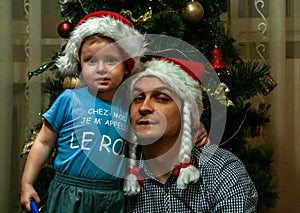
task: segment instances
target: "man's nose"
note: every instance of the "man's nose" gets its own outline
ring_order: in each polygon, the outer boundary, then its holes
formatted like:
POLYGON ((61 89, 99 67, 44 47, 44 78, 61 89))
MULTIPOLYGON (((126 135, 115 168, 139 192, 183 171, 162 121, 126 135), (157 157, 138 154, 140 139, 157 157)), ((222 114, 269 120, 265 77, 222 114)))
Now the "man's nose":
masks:
POLYGON ((153 104, 150 98, 145 98, 143 102, 141 104, 139 108, 139 112, 142 114, 148 114, 153 112, 154 110, 153 104))

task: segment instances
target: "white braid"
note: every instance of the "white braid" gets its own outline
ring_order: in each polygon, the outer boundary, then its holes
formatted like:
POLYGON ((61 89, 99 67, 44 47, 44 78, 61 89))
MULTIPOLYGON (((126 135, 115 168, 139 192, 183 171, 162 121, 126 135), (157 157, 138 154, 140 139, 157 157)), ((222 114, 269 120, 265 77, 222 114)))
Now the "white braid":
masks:
MULTIPOLYGON (((126 176, 124 181, 123 190, 125 194, 126 195, 131 196, 139 193, 141 188, 139 184, 138 179, 135 174, 130 174, 126 176)), ((136 153, 137 143, 130 143, 129 146, 129 168, 132 169, 135 165, 136 167, 136 153)), ((134 142, 136 139, 135 137, 134 142)))
POLYGON ((183 129, 181 145, 179 154, 178 159, 180 163, 189 163, 190 161, 190 153, 192 148, 192 144, 191 125, 190 106, 191 105, 187 102, 185 102, 183 108, 183 129))
POLYGON ((137 144, 133 143, 130 143, 129 148, 129 164, 130 168, 131 168, 136 165, 135 160, 136 162, 136 152, 137 144))
MULTIPOLYGON (((192 141, 191 119, 192 115, 191 114, 191 106, 189 101, 185 101, 187 102, 184 102, 183 111, 183 129, 181 146, 179 154, 178 159, 180 163, 190 163, 191 159, 192 141)), ((185 168, 181 168, 177 180, 177 187, 181 189, 186 189, 188 184, 192 182, 197 182, 200 177, 200 171, 194 166, 190 164, 185 168)))

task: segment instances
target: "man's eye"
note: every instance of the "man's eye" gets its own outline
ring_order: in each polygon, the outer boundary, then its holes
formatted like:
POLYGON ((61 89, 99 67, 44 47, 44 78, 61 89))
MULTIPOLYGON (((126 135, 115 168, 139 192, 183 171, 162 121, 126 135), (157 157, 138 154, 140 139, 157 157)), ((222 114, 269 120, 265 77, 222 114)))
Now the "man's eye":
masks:
POLYGON ((168 98, 162 97, 158 97, 156 100, 160 102, 167 102, 171 100, 168 98))
POLYGON ((133 100, 133 102, 138 103, 138 102, 142 102, 144 99, 144 97, 142 96, 136 96, 133 100))
POLYGON ((157 94, 156 100, 159 102, 168 102, 172 100, 170 97, 164 94, 159 94, 158 96, 157 94))

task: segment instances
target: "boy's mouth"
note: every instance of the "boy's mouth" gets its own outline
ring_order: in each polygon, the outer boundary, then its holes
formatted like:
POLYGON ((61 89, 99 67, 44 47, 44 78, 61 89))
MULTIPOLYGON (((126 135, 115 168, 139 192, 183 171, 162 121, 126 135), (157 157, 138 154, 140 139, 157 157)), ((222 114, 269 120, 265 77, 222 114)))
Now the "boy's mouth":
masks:
POLYGON ((111 79, 104 77, 106 78, 99 78, 95 79, 96 82, 100 82, 102 84, 107 84, 110 80, 111 79))

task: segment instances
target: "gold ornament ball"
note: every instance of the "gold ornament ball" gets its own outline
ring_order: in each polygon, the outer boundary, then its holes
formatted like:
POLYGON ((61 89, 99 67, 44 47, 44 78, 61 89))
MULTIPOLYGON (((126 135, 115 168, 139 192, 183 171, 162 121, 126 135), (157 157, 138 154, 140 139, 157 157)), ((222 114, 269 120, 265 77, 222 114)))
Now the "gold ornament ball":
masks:
POLYGON ((202 5, 198 2, 196 1, 192 1, 188 3, 187 4, 183 9, 182 14, 184 19, 193 23, 199 22, 203 17, 204 15, 204 9, 202 5))
POLYGON ((78 88, 82 86, 80 81, 79 78, 75 77, 70 77, 68 76, 64 78, 63 87, 65 89, 71 89, 78 88))

